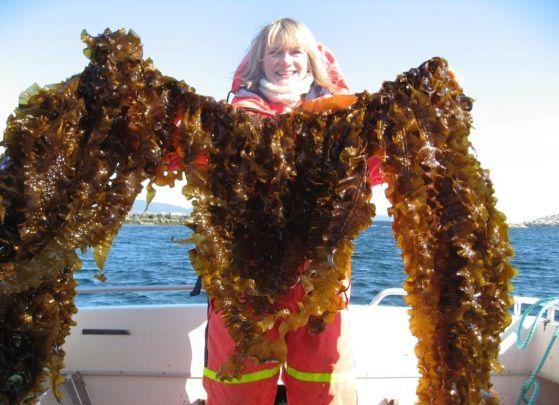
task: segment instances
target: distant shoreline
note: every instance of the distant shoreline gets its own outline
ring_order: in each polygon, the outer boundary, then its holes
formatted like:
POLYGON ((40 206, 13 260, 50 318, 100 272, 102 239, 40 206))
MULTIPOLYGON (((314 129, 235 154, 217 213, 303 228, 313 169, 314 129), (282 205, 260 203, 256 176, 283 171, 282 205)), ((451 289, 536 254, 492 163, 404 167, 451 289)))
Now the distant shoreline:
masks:
POLYGON ((189 215, 182 214, 162 213, 146 213, 140 214, 134 213, 132 214, 128 214, 125 220, 124 224, 147 225, 184 225, 189 215))
MULTIPOLYGON (((127 215, 124 224, 141 225, 185 225, 185 223, 190 216, 191 215, 185 214, 163 213, 144 213, 140 214, 136 213, 132 213, 127 215)), ((373 219, 374 222, 392 222, 391 218, 386 218, 381 216, 377 219, 373 219)))
POLYGON ((509 227, 514 228, 538 227, 559 226, 559 214, 554 214, 556 215, 551 215, 544 217, 532 220, 519 223, 515 223, 509 224, 509 227))
MULTIPOLYGON (((190 215, 192 211, 191 207, 187 208, 180 206, 171 204, 154 202, 147 204, 147 202, 142 200, 136 200, 131 211, 128 215, 125 222, 126 224, 149 225, 184 225, 186 220, 190 215)), ((516 223, 508 222, 509 228, 518 228, 559 226, 559 214, 555 214, 531 220, 516 223)), ((379 214, 373 218, 373 222, 393 222, 392 218, 383 214, 379 214)))
MULTIPOLYGON (((148 225, 185 225, 185 223, 190 216, 189 214, 175 213, 151 213, 131 213, 126 217, 125 224, 148 225)), ((559 226, 559 214, 528 221, 517 223, 510 223, 507 225, 511 228, 544 227, 559 226)), ((393 222, 390 217, 380 216, 373 219, 374 222, 393 222)))

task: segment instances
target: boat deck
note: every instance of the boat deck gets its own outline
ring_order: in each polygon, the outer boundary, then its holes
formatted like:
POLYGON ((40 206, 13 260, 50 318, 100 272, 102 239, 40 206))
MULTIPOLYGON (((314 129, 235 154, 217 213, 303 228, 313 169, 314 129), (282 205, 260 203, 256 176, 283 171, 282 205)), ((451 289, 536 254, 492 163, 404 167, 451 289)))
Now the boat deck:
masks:
MULTIPOLYGON (((75 318, 77 323, 63 348, 67 351, 65 374, 74 376, 74 382, 68 380, 63 389, 66 393, 62 404, 82 403, 99 405, 120 404, 189 404, 206 396, 201 383, 203 365, 206 306, 197 304, 187 305, 106 307, 80 308, 75 318)), ((419 376, 414 351, 416 340, 409 332, 407 310, 403 307, 376 305, 351 305, 349 311, 356 362, 355 373, 360 404, 380 404, 384 398, 397 398, 400 404, 412 404, 416 402, 415 390, 419 376)), ((500 358, 506 369, 505 373, 492 375, 492 381, 504 404, 515 404, 520 385, 526 380, 541 358, 557 326, 555 322, 548 320, 540 322, 533 340, 527 350, 521 352, 515 346, 518 315, 503 336, 500 358)), ((559 345, 555 345, 540 373, 540 391, 537 404, 559 404, 559 345)), ((57 404, 50 391, 39 402, 44 405, 57 404)))

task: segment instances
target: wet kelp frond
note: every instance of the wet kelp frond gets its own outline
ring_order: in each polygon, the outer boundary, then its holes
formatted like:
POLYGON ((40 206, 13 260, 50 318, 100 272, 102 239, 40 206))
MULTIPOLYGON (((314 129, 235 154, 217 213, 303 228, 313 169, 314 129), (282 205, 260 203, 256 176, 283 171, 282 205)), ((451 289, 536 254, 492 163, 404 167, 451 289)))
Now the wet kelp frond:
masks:
POLYGON ((217 310, 221 312, 236 344, 236 352, 219 373, 224 379, 242 375, 244 359, 285 361, 285 334, 305 324, 316 334, 347 304, 341 297, 356 236, 369 225, 374 214, 366 162, 372 156, 381 157, 397 242, 403 253, 412 332, 418 339, 416 351, 422 376, 417 392, 421 403, 480 403, 480 389, 490 390, 489 371, 497 368, 499 335, 509 323, 511 256, 504 216, 496 210, 491 182, 469 150, 471 100, 465 96, 443 59, 435 58, 383 85, 379 93, 337 97, 306 104, 293 113, 269 119, 248 114, 194 93, 187 84, 162 75, 143 57, 140 39, 133 33, 107 31, 95 38, 82 34, 90 62, 83 73, 57 85, 30 89, 9 121, 2 144, 6 147, 0 170, 0 346, 0 402, 22 402, 36 397, 49 369, 55 391, 65 355, 61 347, 72 325, 74 282, 71 274, 81 266, 74 250, 93 248, 100 269, 115 236, 145 179, 161 187, 186 177, 185 197, 194 199, 190 258, 217 310), (282 305, 283 295, 299 282, 306 291, 295 312, 282 305), (264 334, 279 323, 280 339, 268 341, 264 334))
POLYGON ((420 403, 481 403, 479 388, 490 390, 490 370, 500 370, 498 362, 499 335, 512 320, 507 310, 512 304, 510 281, 516 272, 508 262, 513 253, 508 241, 505 217, 495 209, 494 190, 487 174, 469 151, 470 144, 467 138, 470 129, 472 101, 464 95, 443 61, 435 59, 401 76, 393 83, 385 83, 380 93, 387 105, 386 117, 377 122, 380 144, 385 150, 384 176, 389 187, 386 193, 392 205, 393 227, 397 242, 403 252, 404 266, 408 276, 404 286, 408 294, 407 300, 411 307, 411 331, 419 340, 416 351, 422 376, 418 389, 420 403))

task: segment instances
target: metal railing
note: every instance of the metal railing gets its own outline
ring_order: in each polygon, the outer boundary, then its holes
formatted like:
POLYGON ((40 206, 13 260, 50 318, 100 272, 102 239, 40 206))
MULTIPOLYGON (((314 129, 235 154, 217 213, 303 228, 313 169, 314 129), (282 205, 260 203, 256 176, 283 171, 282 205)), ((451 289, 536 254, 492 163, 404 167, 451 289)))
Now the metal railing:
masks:
POLYGON ((406 291, 402 288, 390 288, 383 290, 374 297, 371 301, 369 305, 373 307, 375 307, 379 305, 381 301, 387 297, 392 296, 401 296, 403 297, 407 295, 406 291))
POLYGON ((137 285, 125 286, 101 287, 83 287, 77 289, 78 294, 102 294, 117 293, 140 292, 167 292, 172 291, 189 292, 193 290, 194 286, 193 284, 178 284, 174 285, 151 285, 141 286, 137 285))
MULTIPOLYGON (((406 291, 401 288, 390 288, 382 291, 375 296, 370 303, 370 306, 374 307, 379 305, 382 300, 390 296, 401 296, 403 297, 407 295, 406 291)), ((517 296, 513 296, 514 300, 514 304, 513 311, 514 316, 521 316, 522 314, 523 306, 535 304, 539 299, 534 297, 517 296)), ((552 322, 556 320, 556 313, 559 313, 559 304, 548 307, 546 311, 545 319, 552 322)))
MULTIPOLYGON (((193 290, 194 284, 177 284, 175 285, 152 285, 140 286, 136 285, 126 286, 100 287, 83 287, 77 289, 78 294, 102 294, 117 293, 140 292, 189 292, 193 290)), ((378 293, 371 301, 369 305, 376 308, 385 298, 392 296, 398 296, 405 297, 407 294, 403 288, 388 288, 378 293)), ((514 301, 513 314, 518 317, 522 314, 523 305, 531 305, 537 302, 539 298, 519 296, 514 296, 514 301)), ((559 305, 549 307, 546 313, 546 319, 550 321, 555 321, 556 311, 559 312, 559 305)))
MULTIPOLYGON (((514 307, 513 312, 516 317, 522 315, 522 305, 532 305, 539 301, 539 298, 519 296, 514 296, 514 307)), ((555 321, 556 311, 559 311, 559 304, 553 305, 548 307, 546 311, 545 318, 546 320, 551 322, 555 321)))

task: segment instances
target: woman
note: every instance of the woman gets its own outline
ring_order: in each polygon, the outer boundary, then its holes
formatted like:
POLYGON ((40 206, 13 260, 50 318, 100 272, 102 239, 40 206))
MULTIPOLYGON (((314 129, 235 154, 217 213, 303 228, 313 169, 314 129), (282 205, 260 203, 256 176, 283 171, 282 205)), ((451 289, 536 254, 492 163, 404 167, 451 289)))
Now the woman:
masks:
MULTIPOLYGON (((253 113, 271 117, 292 111, 304 101, 348 92, 348 88, 332 54, 324 47, 317 43, 308 28, 293 19, 278 19, 265 27, 253 41, 248 52, 235 73, 231 92, 235 94, 231 105, 253 113)), ((345 318, 339 311, 334 321, 319 335, 311 335, 306 327, 287 333, 286 340, 288 348, 287 363, 283 365, 282 378, 285 385, 289 404, 356 404, 356 394, 351 375, 353 360, 345 318)), ((273 362, 258 365, 248 360, 244 376, 233 383, 216 379, 216 373, 220 366, 226 362, 234 351, 235 346, 220 315, 214 312, 210 302, 208 317, 204 386, 208 395, 208 404, 273 404, 281 365, 273 362)), ((299 284, 292 288, 284 299, 285 307, 297 312, 297 305, 304 293, 303 287, 299 284)), ((371 160, 369 165, 372 184, 379 184, 378 161, 371 160)), ((277 337, 277 327, 268 334, 270 339, 277 337)), ((348 262, 348 283, 350 271, 348 262)))
POLYGON ((304 101, 348 92, 348 88, 333 56, 325 47, 317 43, 309 29, 297 21, 285 18, 274 21, 262 30, 253 41, 249 51, 236 71, 231 90, 235 95, 232 103, 235 107, 267 116, 273 116, 288 112, 297 107, 304 101))

